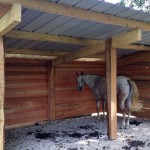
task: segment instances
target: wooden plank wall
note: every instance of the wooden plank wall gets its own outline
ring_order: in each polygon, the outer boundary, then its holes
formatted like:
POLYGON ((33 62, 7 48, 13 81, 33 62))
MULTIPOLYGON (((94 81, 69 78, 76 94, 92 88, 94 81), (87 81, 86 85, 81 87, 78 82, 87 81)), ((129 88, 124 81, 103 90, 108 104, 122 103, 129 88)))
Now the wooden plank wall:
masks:
POLYGON ((45 61, 38 61, 26 59, 27 60, 17 59, 6 59, 6 63, 5 67, 6 71, 5 74, 6 78, 6 82, 5 103, 5 118, 6 116, 5 125, 7 126, 21 124, 33 123, 37 121, 41 121, 46 120, 48 119, 47 106, 48 108, 47 102, 48 92, 48 84, 47 80, 48 76, 48 63, 45 61))
POLYGON ((86 62, 82 63, 77 62, 70 64, 62 65, 56 68, 55 69, 55 85, 56 105, 56 119, 68 118, 69 117, 84 115, 90 114, 96 112, 96 103, 93 95, 90 89, 86 86, 84 88, 82 92, 77 91, 76 72, 80 73, 82 71, 85 73, 98 74, 104 76, 105 76, 105 65, 102 63, 90 63, 86 62))
POLYGON ((145 62, 147 63, 140 63, 132 64, 124 66, 118 67, 118 74, 120 75, 124 75, 131 78, 132 79, 136 82, 140 95, 140 101, 141 99, 144 103, 144 107, 142 111, 143 112, 133 113, 132 114, 142 118, 145 118, 150 119, 150 62, 145 62))
MULTIPOLYGON (((5 105, 5 126, 9 126, 25 124, 32 123, 40 121, 48 120, 48 108, 50 108, 48 105, 48 61, 33 60, 25 59, 6 59, 6 66, 5 70, 6 80, 5 105)), ((82 71, 85 73, 97 74, 105 76, 105 64, 96 62, 91 63, 87 62, 74 62, 69 64, 61 65, 54 70, 55 74, 55 82, 54 80, 55 88, 55 111, 56 119, 60 119, 90 114, 96 111, 96 105, 93 94, 89 88, 85 86, 82 92, 77 91, 76 72, 80 73, 82 71)), ((150 118, 150 108, 150 63, 137 63, 139 64, 128 65, 124 67, 118 67, 118 75, 125 75, 133 79, 137 84, 140 94, 140 99, 144 101, 144 108, 142 113, 133 113, 139 117, 150 118)))

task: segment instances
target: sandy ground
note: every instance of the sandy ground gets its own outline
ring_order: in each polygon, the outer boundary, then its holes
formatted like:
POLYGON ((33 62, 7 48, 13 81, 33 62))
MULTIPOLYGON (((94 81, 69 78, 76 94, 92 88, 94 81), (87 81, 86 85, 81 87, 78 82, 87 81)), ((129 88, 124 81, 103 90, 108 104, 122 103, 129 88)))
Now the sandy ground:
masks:
POLYGON ((21 128, 10 130, 6 130, 6 150, 110 150, 122 150, 120 149, 127 150, 150 150, 150 121, 146 120, 136 119, 135 118, 130 120, 130 129, 120 129, 119 127, 121 124, 121 118, 118 117, 118 129, 117 140, 108 140, 107 135, 107 123, 102 121, 98 123, 97 121, 97 117, 87 116, 83 117, 57 121, 49 122, 43 125, 37 123, 33 126, 21 128))

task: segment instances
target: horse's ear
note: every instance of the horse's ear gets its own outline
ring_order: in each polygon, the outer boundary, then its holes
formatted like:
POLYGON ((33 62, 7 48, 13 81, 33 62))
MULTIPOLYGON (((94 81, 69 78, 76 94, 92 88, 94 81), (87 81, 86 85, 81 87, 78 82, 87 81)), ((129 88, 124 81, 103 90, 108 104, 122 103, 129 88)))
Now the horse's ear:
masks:
POLYGON ((81 75, 83 75, 83 71, 82 70, 81 75))
POLYGON ((78 76, 79 75, 76 71, 76 76, 78 76))

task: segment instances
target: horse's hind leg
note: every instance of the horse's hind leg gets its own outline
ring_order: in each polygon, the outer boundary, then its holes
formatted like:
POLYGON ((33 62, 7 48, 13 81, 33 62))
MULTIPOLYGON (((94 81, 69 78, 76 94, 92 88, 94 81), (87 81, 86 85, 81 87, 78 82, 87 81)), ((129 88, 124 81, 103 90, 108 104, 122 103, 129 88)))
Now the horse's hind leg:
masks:
POLYGON ((130 121, 130 117, 131 105, 131 101, 127 99, 126 104, 126 108, 128 109, 126 109, 128 117, 127 116, 127 120, 125 128, 128 129, 129 127, 130 121))
POLYGON ((123 115, 122 126, 121 127, 122 129, 125 128, 125 124, 126 114, 124 102, 125 101, 121 101, 120 105, 120 109, 121 109, 123 115))
POLYGON ((127 130, 129 127, 130 122, 129 124, 130 118, 130 110, 127 109, 127 116, 128 114, 127 121, 125 127, 127 130))

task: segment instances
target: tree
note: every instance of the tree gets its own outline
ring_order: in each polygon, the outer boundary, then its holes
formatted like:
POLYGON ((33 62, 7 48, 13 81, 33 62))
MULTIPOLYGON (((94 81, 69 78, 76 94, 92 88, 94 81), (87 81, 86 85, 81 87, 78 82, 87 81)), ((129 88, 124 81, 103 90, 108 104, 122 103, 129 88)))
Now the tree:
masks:
POLYGON ((150 12, 150 0, 120 0, 119 4, 122 6, 125 6, 140 10, 142 10, 146 12, 150 12))

